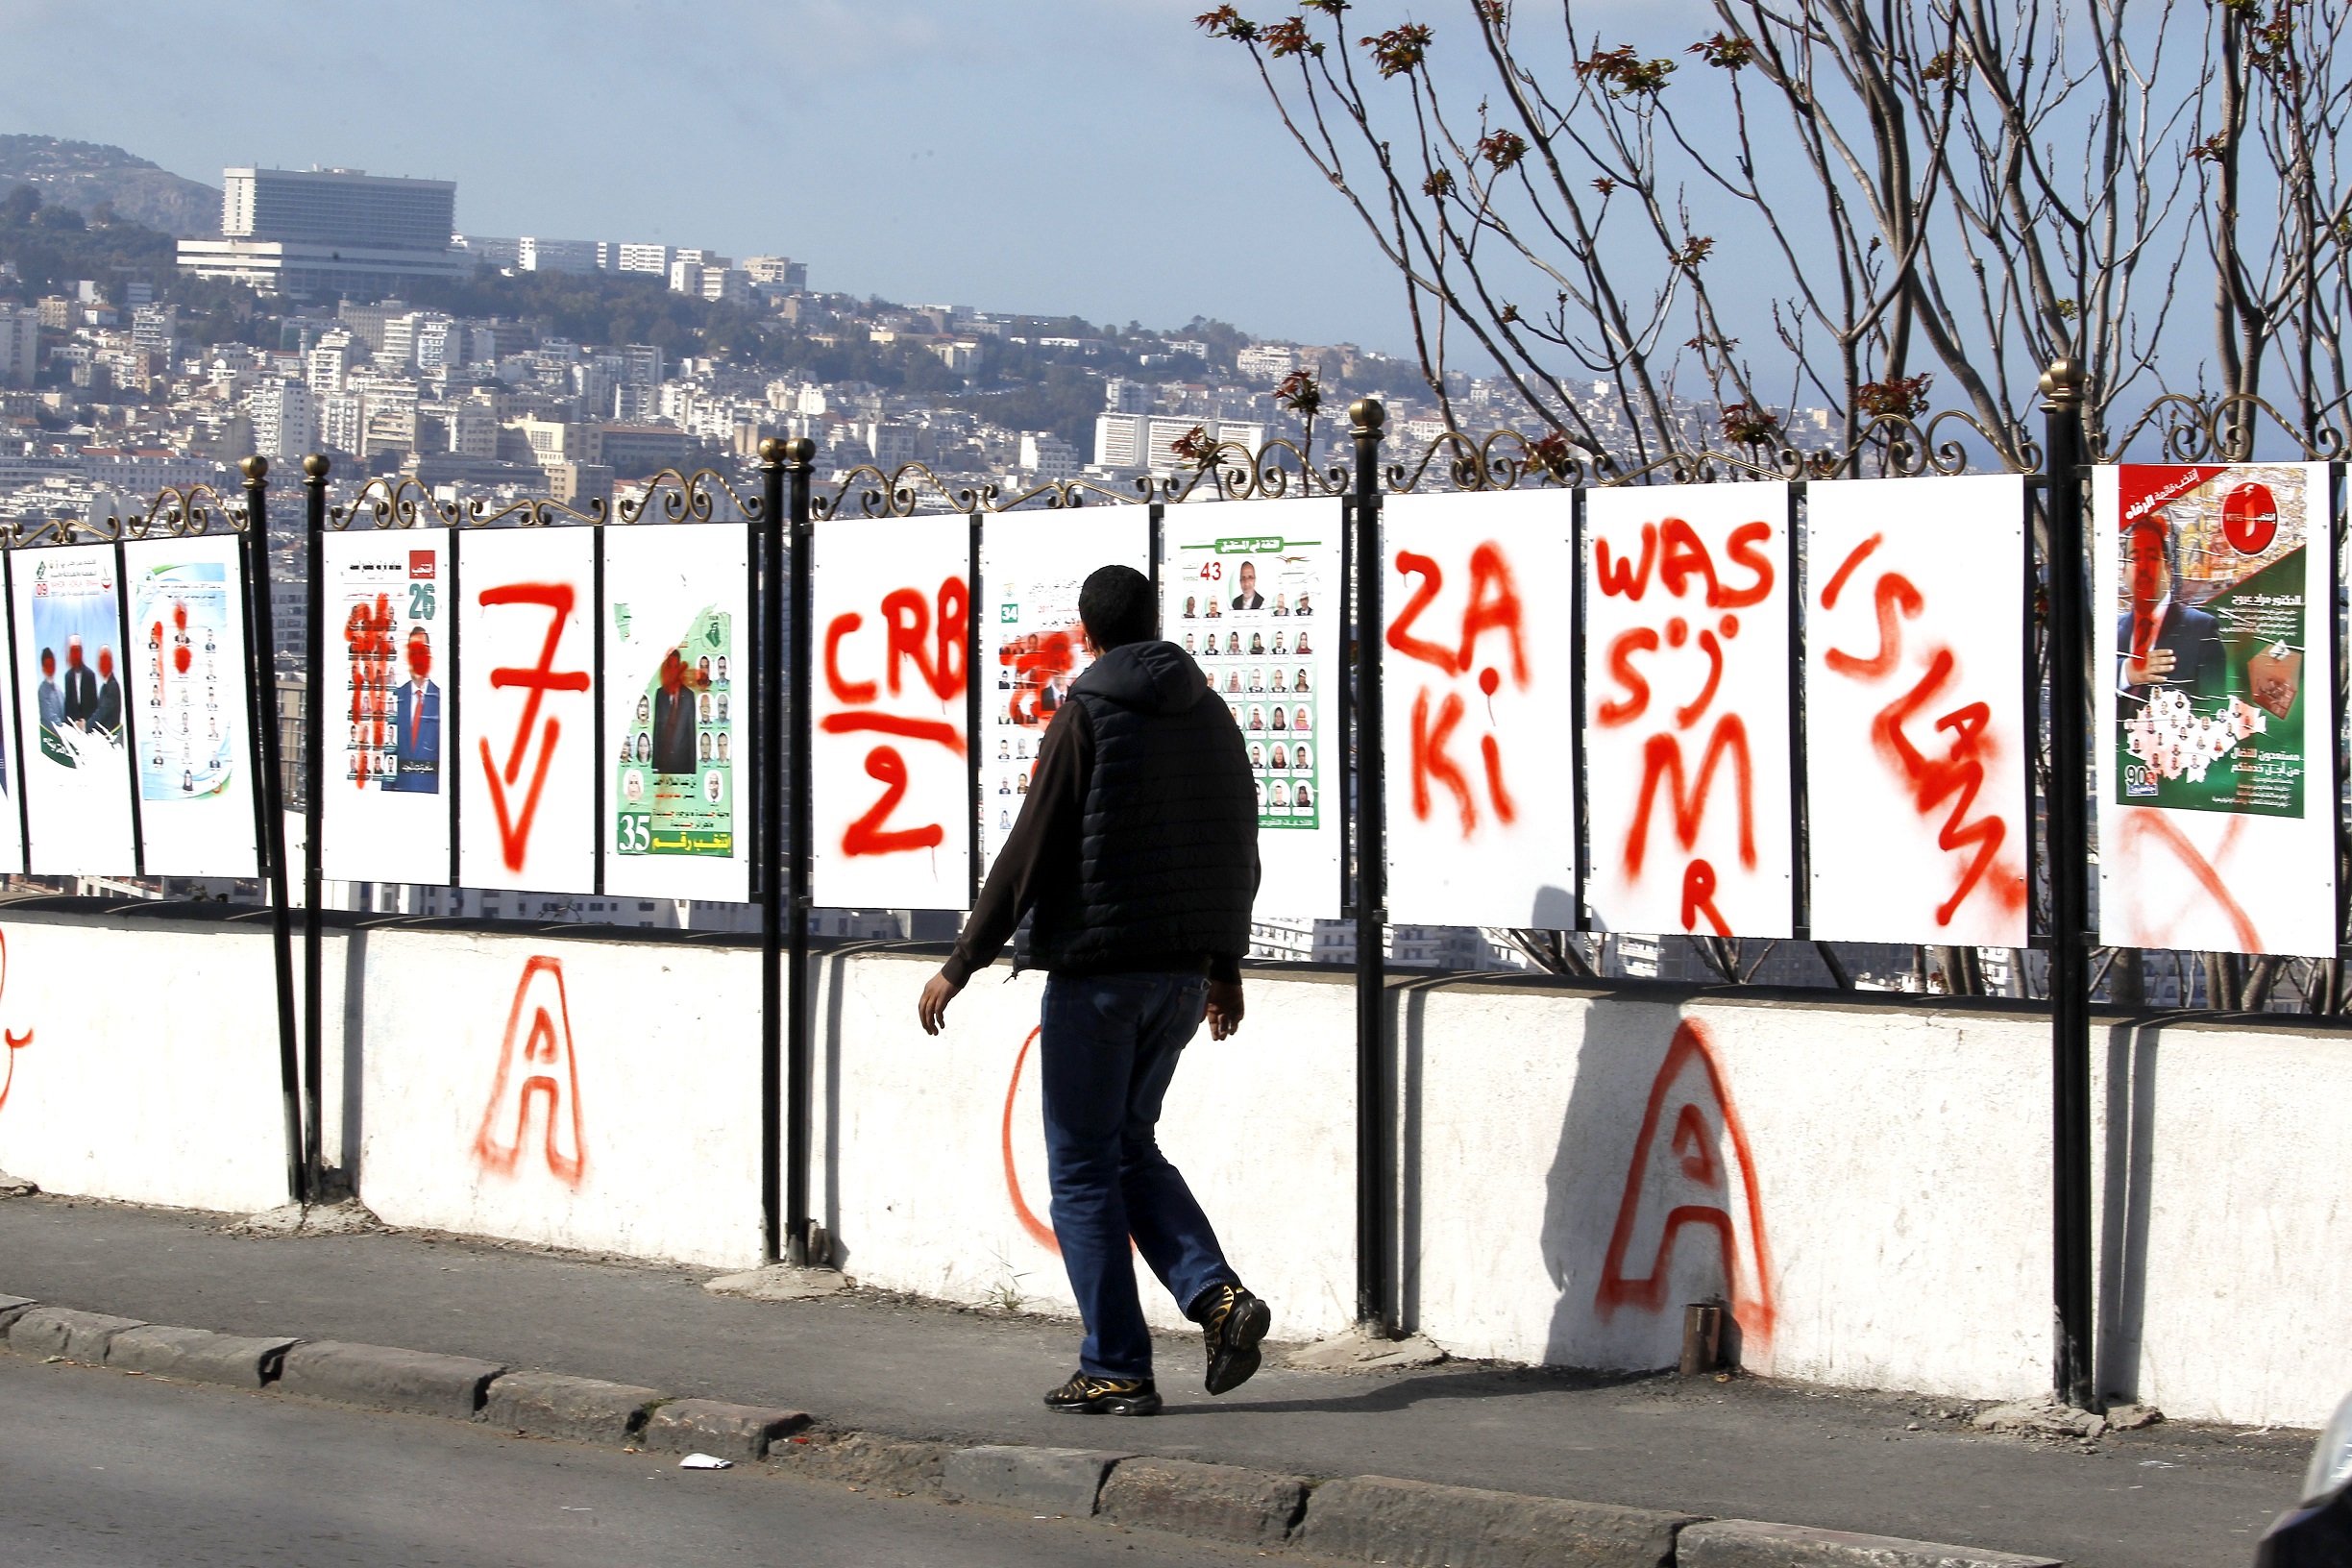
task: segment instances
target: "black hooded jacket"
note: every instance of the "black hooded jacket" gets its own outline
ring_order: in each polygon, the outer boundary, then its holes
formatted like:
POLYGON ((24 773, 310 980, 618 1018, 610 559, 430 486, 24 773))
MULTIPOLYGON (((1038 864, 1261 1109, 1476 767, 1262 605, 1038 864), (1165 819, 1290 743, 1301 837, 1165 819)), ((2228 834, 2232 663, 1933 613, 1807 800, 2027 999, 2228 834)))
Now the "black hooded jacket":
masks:
POLYGON ((1181 970, 1235 980, 1248 946, 1250 910, 1258 878, 1256 794, 1243 742, 1225 703, 1211 695, 1201 669, 1171 642, 1152 641, 1119 646, 1082 674, 1045 733, 1022 810, 944 971, 958 985, 993 958, 1027 912, 1036 912, 1023 964, 1067 974, 1181 970))

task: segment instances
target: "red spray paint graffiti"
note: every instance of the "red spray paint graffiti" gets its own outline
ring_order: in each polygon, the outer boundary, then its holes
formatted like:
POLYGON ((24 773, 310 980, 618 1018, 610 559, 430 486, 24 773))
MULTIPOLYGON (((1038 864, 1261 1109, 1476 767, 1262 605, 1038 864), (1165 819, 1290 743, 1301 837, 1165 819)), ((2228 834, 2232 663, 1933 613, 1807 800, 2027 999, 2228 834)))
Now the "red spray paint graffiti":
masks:
POLYGON ((1625 1307, 1656 1314, 1668 1307, 1669 1275, 1678 1238, 1685 1227, 1712 1230, 1716 1237, 1725 1295, 1750 1347, 1769 1347, 1775 1323, 1772 1267, 1752 1153, 1703 1026, 1694 1018, 1679 1024, 1652 1086, 1594 1303, 1604 1323, 1625 1307), (1721 1153, 1727 1141, 1737 1177, 1736 1190, 1721 1153), (1628 1275, 1629 1260, 1648 1267, 1645 1276, 1628 1275))
MULTIPOLYGON (((1960 906, 1981 887, 1997 906, 2011 913, 2022 908, 2025 894, 2021 869, 1999 863, 2009 824, 1992 809, 1972 817, 1995 754, 1992 707, 1983 700, 1959 702, 1933 720, 1932 730, 1947 737, 1941 755, 1928 755, 1906 732, 1905 725, 1922 711, 1941 706, 1961 675, 1958 656, 1949 646, 1939 644, 1924 650, 1925 667, 1919 678, 1874 716, 1871 732, 1874 749, 1896 778, 1901 781, 1920 819, 1931 822, 1942 813, 1936 838, 1939 848, 1964 855, 1951 893, 1935 909, 1936 924, 1948 927, 1960 906)), ((1833 648, 1824 653, 1824 663, 1830 672, 1867 685, 1884 685, 1895 678, 1903 654, 1902 621, 1920 618, 1927 606, 1923 594, 1905 575, 1891 571, 1880 574, 1872 591, 1879 647, 1867 656, 1833 648)), ((1822 610, 1833 611, 1857 570, 1884 542, 1875 532, 1858 543, 1834 572, 1821 594, 1822 610)))
POLYGON ((502 773, 487 737, 479 739, 479 753, 499 824, 503 861, 509 871, 524 870, 534 816, 561 733, 559 720, 549 714, 543 728, 537 763, 519 810, 510 810, 507 788, 517 783, 545 696, 549 691, 589 692, 592 678, 586 671, 557 671, 552 667, 577 595, 571 584, 515 583, 485 588, 478 597, 481 606, 534 605, 550 611, 550 625, 537 660, 532 666, 494 668, 488 677, 492 688, 518 687, 527 692, 502 773))
MULTIPOLYGON (((0 1030, 0 1108, 5 1108, 12 1083, 16 1052, 32 1042, 35 1031, 28 1029, 22 1032, 0 1030)), ((0 932, 0 995, 5 993, 7 963, 5 934, 0 932)))
POLYGON ((485 1171, 512 1177, 524 1154, 533 1104, 539 1105, 545 1165, 554 1178, 576 1189, 585 1176, 586 1160, 576 1052, 561 963, 551 956, 534 955, 524 965, 506 1020, 498 1070, 473 1149, 485 1171))
MULTIPOLYGON (((960 758, 968 748, 962 730, 948 722, 902 715, 869 707, 881 700, 882 685, 895 698, 908 688, 905 667, 911 663, 922 685, 943 704, 963 695, 968 684, 969 589, 962 577, 943 579, 931 600, 913 588, 896 589, 882 597, 879 609, 886 641, 883 679, 851 680, 842 667, 842 644, 865 626, 865 616, 853 611, 834 616, 824 635, 823 669, 829 693, 845 710, 824 715, 818 727, 829 734, 870 732, 942 747, 960 758)), ((840 846, 845 856, 874 856, 935 848, 946 840, 943 821, 897 828, 886 825, 909 791, 911 775, 904 756, 894 745, 879 744, 868 750, 865 772, 885 787, 873 805, 845 827, 840 846)))
MULTIPOLYGON (((1434 669, 1451 681, 1477 670, 1475 685, 1491 724, 1492 700, 1504 681, 1501 662, 1480 666, 1480 639, 1490 631, 1501 635, 1513 687, 1524 692, 1531 680, 1523 635, 1523 610, 1509 561, 1501 547, 1490 540, 1476 547, 1469 556, 1470 582, 1456 645, 1441 644, 1417 634, 1413 628, 1443 589, 1443 571, 1433 557, 1400 550, 1393 558, 1396 572, 1420 581, 1384 634, 1388 647, 1434 669)), ((1478 797, 1460 762, 1448 749, 1458 725, 1471 710, 1464 692, 1427 682, 1413 694, 1410 712, 1410 806, 1416 820, 1429 821, 1433 807, 1433 781, 1452 795, 1464 842, 1476 839, 1481 820, 1478 797), (1432 717, 1432 698, 1442 696, 1432 717)), ((1490 732, 1480 737, 1479 749, 1487 808, 1499 823, 1508 825, 1517 819, 1516 803, 1505 776, 1504 755, 1498 736, 1490 732)))
POLYGON ((1724 875, 1715 863, 1697 853, 1722 770, 1728 763, 1724 808, 1737 819, 1736 856, 1743 871, 1758 866, 1755 762, 1747 716, 1718 704, 1733 645, 1743 629, 1739 611, 1763 603, 1775 591, 1778 574, 1767 550, 1776 531, 1772 524, 1752 520, 1729 528, 1724 540, 1725 571, 1696 527, 1681 517, 1669 517, 1641 526, 1639 555, 1613 552, 1606 538, 1595 541, 1595 575, 1601 596, 1640 604, 1654 583, 1672 600, 1662 624, 1628 626, 1609 640, 1604 661, 1618 692, 1597 702, 1593 723, 1603 730, 1626 729, 1647 719, 1658 726, 1642 738, 1640 784, 1618 862, 1627 882, 1638 884, 1651 858, 1651 829, 1662 784, 1671 809, 1673 838, 1686 858, 1678 869, 1681 929, 1730 937, 1733 928, 1715 902, 1724 875), (1688 698, 1650 719, 1666 671, 1636 662, 1687 648, 1704 658, 1703 672, 1690 685, 1688 698), (1683 745, 1711 715, 1694 775, 1683 745))
POLYGON ((1028 1236, 1049 1251, 1059 1254, 1058 1238, 1050 1226, 1041 1220, 1027 1203, 1019 1180, 1013 1148, 1013 1120, 1022 1071, 1031 1050, 1039 1041, 1042 1026, 1030 1030, 1016 1057, 1004 1105, 1001 1139, 1004 1171, 1008 1193, 1017 1221, 1028 1236))

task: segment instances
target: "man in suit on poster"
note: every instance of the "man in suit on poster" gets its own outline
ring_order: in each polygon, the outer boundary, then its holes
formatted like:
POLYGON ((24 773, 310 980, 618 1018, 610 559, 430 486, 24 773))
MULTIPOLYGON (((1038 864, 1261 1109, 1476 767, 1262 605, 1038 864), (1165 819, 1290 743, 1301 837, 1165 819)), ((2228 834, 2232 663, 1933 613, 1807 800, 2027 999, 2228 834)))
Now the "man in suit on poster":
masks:
POLYGON ((660 685, 654 697, 651 757, 656 773, 690 773, 697 771, 697 693, 688 690, 686 665, 674 649, 665 654, 660 670, 660 685))
POLYGON ((395 689, 395 770, 388 788, 396 792, 437 793, 441 740, 441 694, 429 675, 433 662, 429 633, 419 625, 408 634, 406 656, 410 678, 395 689))
POLYGON ((63 716, 66 722, 86 730, 98 708, 98 692, 95 677, 85 663, 81 636, 75 634, 68 637, 66 676, 64 686, 63 716))
POLYGON ((2157 687, 2180 687, 2193 696, 2222 696, 2228 671, 2217 617, 2176 600, 2178 531, 2159 513, 2129 527, 2123 539, 2123 568, 2129 606, 2119 618, 2117 643, 2119 667, 2118 689, 2122 695, 2145 700, 2157 687))
POLYGON ((1259 610, 1264 606, 1263 597, 1257 591, 1256 570, 1253 562, 1245 559, 1240 564, 1238 571, 1239 592, 1231 603, 1236 611, 1259 610))

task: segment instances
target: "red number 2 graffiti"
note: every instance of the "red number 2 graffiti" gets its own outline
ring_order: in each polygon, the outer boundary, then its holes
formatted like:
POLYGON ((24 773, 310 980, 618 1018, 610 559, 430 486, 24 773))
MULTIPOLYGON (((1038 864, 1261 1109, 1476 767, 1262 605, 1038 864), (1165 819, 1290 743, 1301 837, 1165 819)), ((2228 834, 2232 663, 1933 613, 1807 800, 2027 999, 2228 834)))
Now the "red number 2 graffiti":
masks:
POLYGON ((882 826, 909 790, 909 774, 905 761, 894 747, 878 746, 870 752, 864 767, 869 775, 886 785, 883 793, 871 808, 845 827, 842 842, 843 852, 847 856, 873 855, 934 847, 944 842, 944 827, 935 822, 919 828, 888 830, 882 826))

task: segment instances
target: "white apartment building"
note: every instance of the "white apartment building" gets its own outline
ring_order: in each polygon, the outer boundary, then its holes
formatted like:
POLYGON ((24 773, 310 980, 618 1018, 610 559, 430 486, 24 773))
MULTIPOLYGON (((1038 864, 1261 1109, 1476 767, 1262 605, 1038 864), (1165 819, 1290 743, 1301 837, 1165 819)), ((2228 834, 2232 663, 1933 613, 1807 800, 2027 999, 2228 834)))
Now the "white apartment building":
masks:
POLYGON ((1024 431, 1019 435, 1018 467, 1022 472, 1032 474, 1041 480, 1065 480, 1077 478, 1082 470, 1078 453, 1067 442, 1050 432, 1024 431))
POLYGON ((748 303, 752 296, 751 280, 747 272, 724 264, 724 257, 711 264, 682 258, 673 263, 671 271, 671 290, 715 302, 748 303))
POLYGON ((678 254, 674 248, 662 244, 643 243, 622 243, 617 246, 612 271, 645 273, 667 278, 678 254))
POLYGON ((0 305, 0 386, 26 388, 33 386, 38 363, 38 312, 36 307, 0 305))
POLYGON ((493 409, 488 404, 477 399, 468 399, 447 406, 444 414, 450 452, 467 457, 495 458, 498 451, 498 425, 493 409))
POLYGON ((256 385, 248 395, 247 409, 253 423, 255 451, 262 456, 277 460, 295 459, 317 449, 316 406, 310 389, 299 380, 273 379, 256 385))
POLYGON ((656 386, 663 380, 664 355, 659 346, 644 344, 624 345, 618 352, 623 362, 621 384, 631 386, 656 386))
POLYGON ((552 272, 578 275, 592 274, 599 270, 601 245, 594 241, 551 239, 534 236, 523 236, 517 241, 517 270, 552 272))
POLYGON ((149 305, 135 308, 133 313, 132 345, 135 351, 167 355, 172 354, 176 335, 177 306, 149 305))
POLYGON ((357 454, 364 445, 367 414, 367 399, 364 393, 340 389, 339 381, 336 389, 319 392, 315 398, 318 443, 331 451, 357 454))
POLYGON ((1299 368, 1299 355, 1295 349, 1279 345, 1258 344, 1243 348, 1236 353, 1236 372, 1248 379, 1279 381, 1299 368))
POLYGON ((316 394, 341 393, 344 389, 347 376, 351 369, 349 349, 344 346, 331 346, 323 343, 312 348, 305 357, 305 380, 316 394))
POLYGON ((419 320, 413 331, 412 348, 414 362, 424 372, 460 367, 467 362, 468 331, 464 323, 441 316, 426 316, 419 320))
POLYGON ((1141 414, 1150 412, 1154 397, 1154 389, 1149 383, 1130 379, 1114 377, 1105 381, 1105 410, 1112 413, 1124 414, 1141 414))
POLYGON ((1267 427, 1262 423, 1221 420, 1212 417, 1107 413, 1097 416, 1094 465, 1114 469, 1145 469, 1164 475, 1191 466, 1191 460, 1178 455, 1173 447, 1197 428, 1212 440, 1236 444, 1255 454, 1267 441, 1267 427))

